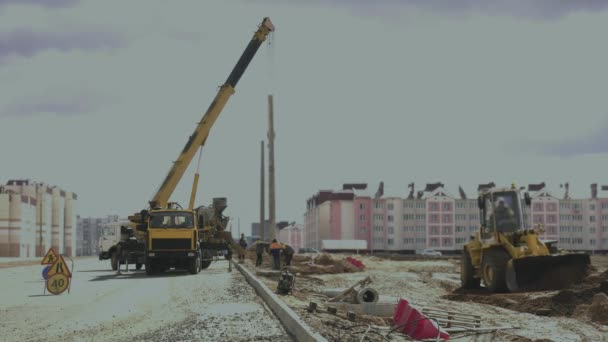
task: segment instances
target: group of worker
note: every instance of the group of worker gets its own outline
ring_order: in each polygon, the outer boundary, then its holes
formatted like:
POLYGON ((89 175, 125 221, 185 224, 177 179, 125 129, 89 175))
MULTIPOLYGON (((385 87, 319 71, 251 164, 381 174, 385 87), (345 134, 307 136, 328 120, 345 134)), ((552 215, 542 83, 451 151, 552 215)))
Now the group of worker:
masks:
MULTIPOLYGON (((265 251, 271 255, 273 262, 273 270, 281 270, 281 254, 284 258, 284 266, 291 266, 291 261, 295 252, 293 248, 290 245, 278 242, 275 238, 270 244, 258 242, 256 246, 256 267, 260 267, 262 264, 262 259, 264 251, 265 251)), ((241 236, 239 243, 243 251, 247 248, 247 244, 243 233, 241 236)), ((245 258, 244 253, 240 251, 239 256, 239 262, 243 262, 245 258)))

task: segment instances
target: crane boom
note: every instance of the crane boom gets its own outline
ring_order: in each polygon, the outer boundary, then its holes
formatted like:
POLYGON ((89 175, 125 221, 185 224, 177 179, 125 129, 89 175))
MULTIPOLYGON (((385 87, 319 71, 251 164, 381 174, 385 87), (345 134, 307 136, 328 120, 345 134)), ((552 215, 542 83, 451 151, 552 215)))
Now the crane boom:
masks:
POLYGON ((235 91, 235 87, 259 48, 270 32, 274 31, 274 26, 269 18, 265 18, 261 24, 225 82, 221 87, 202 119, 198 124, 194 132, 189 138, 185 146, 177 159, 157 192, 149 203, 151 208, 166 208, 170 197, 192 160, 196 152, 205 142, 210 132, 211 128, 231 96, 235 91))

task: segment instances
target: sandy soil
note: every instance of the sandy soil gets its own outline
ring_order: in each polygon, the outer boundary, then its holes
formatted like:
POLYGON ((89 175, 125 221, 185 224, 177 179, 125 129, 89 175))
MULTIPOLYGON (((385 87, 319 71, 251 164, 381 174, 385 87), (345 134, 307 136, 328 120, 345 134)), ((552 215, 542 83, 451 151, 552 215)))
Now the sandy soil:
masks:
MULTIPOLYGON (((282 296, 283 300, 302 316, 307 323, 320 330, 325 337, 332 341, 358 341, 370 323, 389 326, 390 322, 371 318, 361 322, 350 322, 326 313, 308 313, 304 308, 311 300, 320 303, 327 299, 319 295, 322 288, 348 287, 368 275, 374 280, 370 286, 377 290, 381 295, 405 298, 418 307, 429 307, 453 310, 463 313, 482 315, 482 326, 503 326, 512 328, 497 331, 483 337, 488 341, 553 341, 557 342, 576 341, 608 341, 608 326, 602 326, 591 322, 581 315, 575 315, 575 309, 581 300, 567 294, 557 295, 560 291, 497 295, 485 293, 470 294, 459 298, 459 260, 446 258, 427 260, 401 258, 401 260, 390 260, 366 256, 360 258, 366 266, 365 272, 334 274, 315 274, 302 275, 297 278, 296 290, 292 296, 282 296), (530 308, 552 302, 557 302, 573 308, 570 317, 564 313, 548 316, 541 316, 522 309, 526 305, 530 308)), ((608 257, 594 256, 591 261, 600 272, 608 265, 608 257)), ((271 289, 276 288, 276 280, 261 278, 271 289)), ((474 336, 453 340, 461 341, 474 340, 474 336)), ((253 265, 248 259, 247 266, 254 270, 253 265)))
POLYGON ((5 268, 0 270, 0 277, 5 284, 0 294, 0 329, 3 341, 115 341, 119 340, 142 341, 292 341, 279 322, 269 311, 238 271, 228 272, 226 262, 219 262, 197 275, 191 275, 186 272, 171 271, 155 276, 145 276, 144 271, 133 271, 119 275, 110 270, 109 262, 92 259, 76 261, 70 293, 65 292, 57 296, 43 294, 44 283, 41 273, 42 265, 5 268))

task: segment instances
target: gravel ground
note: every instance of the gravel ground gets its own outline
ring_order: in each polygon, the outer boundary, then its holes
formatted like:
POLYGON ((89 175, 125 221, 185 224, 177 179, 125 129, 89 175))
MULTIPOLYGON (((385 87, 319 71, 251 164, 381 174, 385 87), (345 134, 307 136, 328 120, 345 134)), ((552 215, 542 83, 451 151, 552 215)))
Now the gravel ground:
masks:
POLYGON ((238 271, 228 272, 226 261, 219 262, 197 275, 191 275, 186 272, 171 271, 155 276, 146 277, 144 271, 133 271, 119 275, 109 269, 109 261, 100 261, 93 259, 76 260, 70 292, 59 295, 43 295, 44 283, 41 275, 42 265, 4 268, 0 269, 0 279, 3 279, 4 287, 0 294, 0 329, 3 341, 114 341, 118 340, 151 341, 292 341, 278 321, 271 313, 238 271))
MULTIPOLYGON (((484 341, 512 341, 523 342, 542 341, 567 342, 608 341, 608 327, 568 317, 544 317, 502 308, 499 303, 492 305, 485 303, 447 300, 445 297, 460 286, 458 261, 445 259, 437 260, 385 260, 378 258, 365 256, 360 258, 367 267, 364 272, 354 273, 310 275, 305 277, 301 276, 296 281, 296 290, 293 295, 280 297, 289 305, 310 325, 331 341, 359 340, 365 330, 355 331, 347 327, 357 325, 324 313, 309 314, 304 309, 310 300, 321 302, 325 300, 316 296, 323 288, 347 287, 369 275, 374 282, 370 285, 382 295, 405 298, 418 307, 432 307, 465 313, 482 315, 482 326, 511 326, 515 329, 504 330, 483 336, 484 341)), ((601 264, 608 258, 594 258, 593 264, 602 268, 601 264)), ((267 285, 276 287, 276 281, 261 277, 267 285)), ((475 341, 474 337, 454 339, 454 341, 475 341)), ((530 299, 547 293, 528 293, 530 299)), ((253 270, 253 266, 248 259, 247 266, 253 270)))

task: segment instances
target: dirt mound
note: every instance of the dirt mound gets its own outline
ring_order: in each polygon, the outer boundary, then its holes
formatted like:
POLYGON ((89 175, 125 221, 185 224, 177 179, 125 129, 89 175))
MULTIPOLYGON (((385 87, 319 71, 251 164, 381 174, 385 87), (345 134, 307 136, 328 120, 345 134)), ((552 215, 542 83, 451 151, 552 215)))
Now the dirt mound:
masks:
POLYGON ((608 293, 608 282, 601 280, 603 276, 607 276, 608 272, 604 272, 607 274, 599 274, 599 283, 597 279, 593 283, 585 282, 560 291, 544 292, 516 293, 494 294, 484 288, 472 290, 465 290, 458 288, 443 298, 456 301, 471 301, 500 307, 516 311, 530 313, 545 316, 556 316, 577 317, 586 316, 585 308, 592 303, 594 297, 599 293, 608 293))
POLYGON ((595 322, 608 325, 608 296, 603 293, 598 293, 594 295, 592 304, 589 307, 587 312, 590 319, 595 322))
POLYGON ((330 274, 349 273, 362 271, 346 259, 335 260, 330 254, 322 254, 315 259, 313 264, 311 264, 310 259, 304 259, 300 261, 294 260, 293 264, 297 272, 301 274, 330 274))

